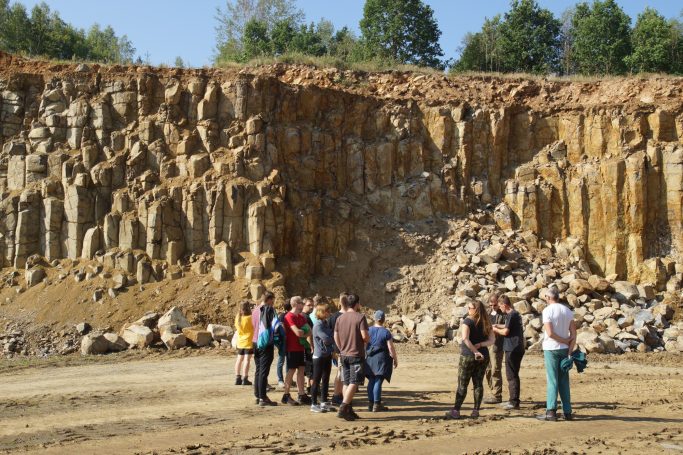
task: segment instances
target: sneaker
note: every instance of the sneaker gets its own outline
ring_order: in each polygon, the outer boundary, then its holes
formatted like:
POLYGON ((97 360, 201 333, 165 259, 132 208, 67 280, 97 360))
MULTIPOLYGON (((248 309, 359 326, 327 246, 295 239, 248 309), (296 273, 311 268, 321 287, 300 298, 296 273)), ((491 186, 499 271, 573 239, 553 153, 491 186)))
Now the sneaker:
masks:
POLYGON ((283 381, 279 381, 278 383, 278 387, 282 389, 283 389, 285 385, 283 381))
POLYGON ((385 406, 380 402, 376 402, 373 404, 372 411, 373 412, 383 412, 388 411, 388 408, 385 406))
POLYGON ((517 403, 507 402, 503 408, 505 410, 519 410, 520 408, 520 407, 519 403, 517 403))
POLYGON ((339 406, 341 406, 343 402, 343 397, 340 395, 334 395, 332 399, 332 404, 339 406))
POLYGON ((498 404, 502 402, 502 400, 501 398, 489 397, 482 402, 485 404, 498 404))
POLYGON ((547 410, 545 414, 540 415, 536 415, 536 419, 542 421, 553 421, 553 422, 557 421, 556 411, 554 410, 547 410))
POLYGON ((331 402, 323 402, 320 404, 321 408, 325 409, 330 412, 335 411, 335 409, 331 402))
POLYGON ((368 402, 368 407, 367 405, 368 411, 368 412, 372 412, 373 411, 374 403, 375 402, 368 402))
POLYGON ((307 405, 312 403, 312 401, 311 397, 305 394, 303 395, 299 395, 298 398, 298 402, 302 404, 306 404, 307 405))
POLYGON ((473 410, 472 411, 470 417, 474 419, 475 419, 479 418, 480 414, 479 415, 479 410, 475 410, 477 409, 473 410))
POLYGON ((235 385, 242 385, 242 380, 241 376, 236 376, 235 381, 235 385))
POLYGON ((272 406, 277 406, 277 403, 273 401, 268 398, 264 399, 259 400, 259 406, 263 407, 272 406))
POLYGON ((272 391, 276 389, 272 386, 268 384, 266 386, 266 391, 272 391))
POLYGON ((563 413, 564 420, 569 421, 570 421, 574 420, 573 414, 571 413, 563 413))
POLYGON ((242 385, 246 386, 250 386, 254 384, 252 382, 247 379, 249 378, 244 378, 242 381, 242 385))
POLYGON ((453 419, 455 420, 460 419, 460 413, 458 410, 452 409, 446 413, 445 416, 446 419, 453 419))
POLYGON ((326 413, 327 411, 327 409, 317 404, 312 404, 310 408, 310 411, 316 413, 326 413))
POLYGON ((260 404, 260 399, 258 398, 255 399, 255 404, 258 405, 260 404))

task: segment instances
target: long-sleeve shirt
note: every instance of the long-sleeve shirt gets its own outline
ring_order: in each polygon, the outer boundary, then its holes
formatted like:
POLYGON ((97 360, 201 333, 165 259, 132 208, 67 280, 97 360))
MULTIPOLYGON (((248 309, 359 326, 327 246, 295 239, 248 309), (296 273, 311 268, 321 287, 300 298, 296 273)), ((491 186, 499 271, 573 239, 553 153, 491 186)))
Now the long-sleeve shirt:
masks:
POLYGON ((313 327, 313 335, 314 349, 313 356, 314 358, 327 357, 333 354, 335 347, 333 330, 327 321, 323 320, 318 320, 313 327))

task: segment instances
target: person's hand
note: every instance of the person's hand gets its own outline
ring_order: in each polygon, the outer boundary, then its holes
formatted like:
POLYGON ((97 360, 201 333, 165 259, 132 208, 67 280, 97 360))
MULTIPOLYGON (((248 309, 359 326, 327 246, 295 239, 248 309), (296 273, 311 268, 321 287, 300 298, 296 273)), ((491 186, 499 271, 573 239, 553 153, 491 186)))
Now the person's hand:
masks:
POLYGON ((393 361, 393 367, 396 368, 398 367, 398 362, 396 358, 394 358, 393 361))
POLYGON ((482 359, 483 361, 484 355, 480 352, 476 352, 474 356, 475 356, 475 360, 481 361, 482 359))

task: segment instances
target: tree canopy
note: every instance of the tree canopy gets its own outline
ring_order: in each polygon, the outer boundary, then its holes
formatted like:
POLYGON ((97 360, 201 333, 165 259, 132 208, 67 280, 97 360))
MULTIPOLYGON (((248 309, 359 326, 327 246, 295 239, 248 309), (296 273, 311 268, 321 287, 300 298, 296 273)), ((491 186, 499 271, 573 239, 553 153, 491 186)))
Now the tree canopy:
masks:
POLYGON ((93 25, 88 31, 76 28, 62 20, 58 12, 52 11, 47 4, 43 2, 33 7, 29 13, 23 4, 16 2, 9 6, 9 0, 0 0, 0 49, 7 52, 61 59, 74 59, 98 61, 108 63, 131 63, 136 50, 126 35, 119 37, 109 25, 102 30, 98 24, 93 25))

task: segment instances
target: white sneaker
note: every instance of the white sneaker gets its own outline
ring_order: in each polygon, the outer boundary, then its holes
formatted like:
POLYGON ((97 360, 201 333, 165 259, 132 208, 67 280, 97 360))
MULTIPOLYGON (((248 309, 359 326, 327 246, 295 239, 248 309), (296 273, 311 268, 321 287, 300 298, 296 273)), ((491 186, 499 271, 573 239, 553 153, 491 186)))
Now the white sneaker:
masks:
POLYGON ((332 408, 332 404, 329 402, 322 402, 320 405, 321 408, 327 410, 325 411, 330 411, 332 408))
POLYGON ((284 389, 284 387, 285 385, 283 381, 279 381, 278 383, 278 387, 282 389, 284 389))
POLYGON ((327 409, 324 408, 319 405, 313 404, 312 403, 310 410, 315 413, 323 413, 327 412, 327 409))

